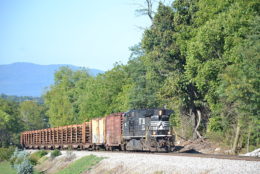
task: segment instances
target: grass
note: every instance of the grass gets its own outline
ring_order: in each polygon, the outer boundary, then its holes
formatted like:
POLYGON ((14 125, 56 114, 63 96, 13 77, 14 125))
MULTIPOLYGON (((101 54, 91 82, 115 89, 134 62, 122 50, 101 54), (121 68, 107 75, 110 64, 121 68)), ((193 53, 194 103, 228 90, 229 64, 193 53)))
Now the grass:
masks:
POLYGON ((4 162, 0 162, 0 174, 16 174, 16 170, 12 168, 9 162, 7 161, 2 161, 4 162))
POLYGON ((87 170, 92 169, 90 168, 100 162, 103 158, 95 156, 96 155, 88 155, 90 156, 86 156, 70 164, 69 166, 55 174, 79 174, 87 170))
MULTIPOLYGON (((1 163, 0 161, 0 174, 17 174, 16 170, 15 169, 11 167, 10 162, 6 161, 2 161, 1 163)), ((33 174, 42 174, 40 172, 34 171, 33 170, 33 174)))
MULTIPOLYGON (((16 170, 13 168, 11 166, 10 162, 6 161, 2 161, 1 163, 0 161, 0 174, 17 174, 16 170)), ((34 170, 33 173, 34 174, 41 174, 43 173, 34 170)))

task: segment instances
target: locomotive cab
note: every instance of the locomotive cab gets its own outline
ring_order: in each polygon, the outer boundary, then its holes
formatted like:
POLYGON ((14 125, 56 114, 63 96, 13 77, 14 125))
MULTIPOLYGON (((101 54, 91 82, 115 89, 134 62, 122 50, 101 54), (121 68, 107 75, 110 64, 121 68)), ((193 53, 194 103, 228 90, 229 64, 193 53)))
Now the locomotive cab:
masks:
POLYGON ((150 129, 152 136, 171 136, 170 127, 169 118, 171 118, 167 115, 152 115, 151 118, 150 124, 151 123, 150 129))

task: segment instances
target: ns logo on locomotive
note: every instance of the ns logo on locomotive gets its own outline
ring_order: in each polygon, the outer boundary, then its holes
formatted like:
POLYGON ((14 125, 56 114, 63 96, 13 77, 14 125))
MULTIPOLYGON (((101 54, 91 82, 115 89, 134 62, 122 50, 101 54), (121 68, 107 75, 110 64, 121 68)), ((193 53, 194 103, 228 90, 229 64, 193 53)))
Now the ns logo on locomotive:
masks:
POLYGON ((111 150, 115 149, 131 151, 156 151, 165 152, 172 151, 174 147, 174 137, 171 132, 169 120, 170 116, 173 112, 172 110, 162 109, 141 109, 139 110, 131 110, 125 113, 114 113, 103 117, 95 118, 82 124, 70 125, 54 128, 49 128, 40 130, 26 131, 21 133, 20 142, 24 148, 43 149, 64 149, 71 148, 76 149, 97 150, 102 149, 111 150))

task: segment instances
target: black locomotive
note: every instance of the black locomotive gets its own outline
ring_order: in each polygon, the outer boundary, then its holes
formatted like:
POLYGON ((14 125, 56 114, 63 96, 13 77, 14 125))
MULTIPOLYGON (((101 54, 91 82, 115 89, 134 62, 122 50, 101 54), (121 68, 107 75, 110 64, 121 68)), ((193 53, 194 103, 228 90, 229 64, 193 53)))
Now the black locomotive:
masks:
POLYGON ((171 151, 174 146, 174 138, 171 132, 169 120, 170 116, 173 112, 172 110, 160 109, 145 109, 143 110, 132 110, 124 114, 123 131, 123 138, 126 145, 126 150, 139 151, 171 151))

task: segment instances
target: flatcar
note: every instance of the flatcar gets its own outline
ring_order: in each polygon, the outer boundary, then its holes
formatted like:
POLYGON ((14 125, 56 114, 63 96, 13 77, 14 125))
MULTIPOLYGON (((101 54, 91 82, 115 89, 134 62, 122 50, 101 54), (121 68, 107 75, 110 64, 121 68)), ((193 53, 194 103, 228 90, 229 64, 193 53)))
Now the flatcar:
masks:
POLYGON ((64 126, 60 127, 29 131, 22 132, 20 138, 20 142, 23 148, 40 149, 78 149, 97 150, 101 149, 110 150, 119 149, 117 150, 138 151, 162 151, 166 152, 172 150, 174 146, 174 139, 170 127, 169 120, 170 116, 173 112, 172 110, 162 109, 144 109, 142 110, 133 110, 123 113, 114 113, 100 118, 96 118, 82 124, 64 126))

